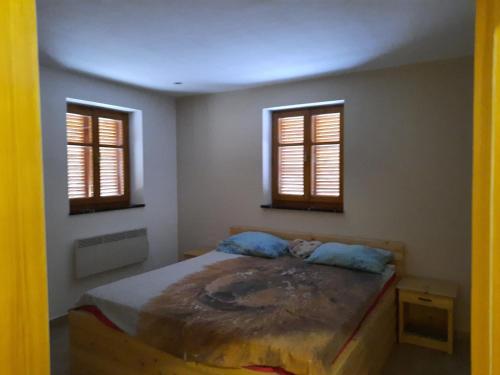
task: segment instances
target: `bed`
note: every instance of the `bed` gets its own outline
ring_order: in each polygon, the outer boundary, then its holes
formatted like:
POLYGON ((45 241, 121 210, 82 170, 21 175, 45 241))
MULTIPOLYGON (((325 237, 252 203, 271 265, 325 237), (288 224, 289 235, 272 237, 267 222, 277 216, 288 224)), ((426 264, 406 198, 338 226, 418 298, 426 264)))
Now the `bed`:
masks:
MULTIPOLYGON (((136 331, 145 317, 137 312, 139 306, 146 306, 150 300, 164 289, 166 284, 182 286, 186 277, 212 264, 239 262, 226 254, 214 252, 201 257, 178 263, 150 273, 133 277, 96 289, 85 294, 79 302, 79 308, 73 310, 69 313, 71 370, 72 375, 98 375, 119 374, 128 375, 179 374, 207 375, 211 374, 230 375, 259 375, 263 372, 285 374, 285 369, 270 366, 266 363, 256 363, 263 366, 236 367, 232 366, 226 367, 207 365, 205 361, 197 362, 195 358, 170 353, 159 349, 154 340, 149 342, 136 331), (123 291, 127 291, 125 297, 123 291)), ((352 323, 348 334, 341 337, 342 343, 338 342, 333 358, 324 373, 330 375, 353 374, 375 374, 379 373, 390 353, 396 338, 396 326, 395 279, 400 277, 404 272, 404 245, 400 242, 359 239, 306 233, 281 232, 263 228, 247 227, 230 227, 230 235, 247 231, 260 231, 270 233, 285 239, 293 239, 318 240, 324 242, 339 242, 353 244, 362 244, 391 251, 394 255, 394 276, 384 281, 384 286, 369 305, 365 305, 363 314, 356 323, 352 323)), ((314 374, 315 369, 301 372, 294 371, 295 375, 314 374)), ((170 340, 166 340, 162 345, 168 345, 170 340)))

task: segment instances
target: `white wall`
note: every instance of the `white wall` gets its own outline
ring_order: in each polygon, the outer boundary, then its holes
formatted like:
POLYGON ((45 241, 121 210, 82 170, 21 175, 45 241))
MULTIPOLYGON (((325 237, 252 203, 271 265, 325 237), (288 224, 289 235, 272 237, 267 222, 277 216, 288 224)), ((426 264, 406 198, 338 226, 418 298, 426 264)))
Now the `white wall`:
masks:
POLYGON ((179 249, 184 250, 193 246, 211 244, 226 236, 229 225, 240 224, 405 241, 408 251, 408 271, 413 274, 453 280, 461 284, 458 305, 458 328, 466 332, 469 326, 471 169, 472 97, 472 58, 444 61, 369 72, 364 72, 226 93, 180 98, 177 102, 177 117, 179 224, 179 249), (345 214, 261 209, 262 200, 262 110, 266 107, 345 99, 345 214))
POLYGON ((51 318, 65 314, 84 291, 96 286, 173 262, 177 260, 177 212, 175 103, 169 96, 103 81, 41 66, 41 93, 45 188, 46 219, 50 314, 51 318), (144 166, 144 198, 146 207, 73 216, 69 216, 69 205, 67 195, 65 110, 67 97, 109 104, 142 110, 143 120, 144 166), (144 263, 78 280, 74 276, 72 243, 75 239, 133 229, 147 226, 150 245, 149 259, 144 263))

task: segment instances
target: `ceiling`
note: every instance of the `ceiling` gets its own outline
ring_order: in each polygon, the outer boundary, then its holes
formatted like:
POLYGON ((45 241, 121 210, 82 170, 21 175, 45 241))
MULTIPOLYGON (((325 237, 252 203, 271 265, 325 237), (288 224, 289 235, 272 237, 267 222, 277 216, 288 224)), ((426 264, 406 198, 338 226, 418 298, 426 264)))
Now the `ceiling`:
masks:
POLYGON ((40 57, 43 64, 61 67, 91 75, 142 87, 180 94, 224 91, 360 69, 372 69, 469 55, 473 53, 474 0, 140 0, 38 0, 38 20, 40 57))

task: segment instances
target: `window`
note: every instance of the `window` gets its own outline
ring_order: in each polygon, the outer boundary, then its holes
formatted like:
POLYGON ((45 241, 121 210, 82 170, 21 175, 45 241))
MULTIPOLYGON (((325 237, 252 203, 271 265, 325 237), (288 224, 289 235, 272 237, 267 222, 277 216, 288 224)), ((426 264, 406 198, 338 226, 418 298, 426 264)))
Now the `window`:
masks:
POLYGON ((342 158, 343 150, 343 105, 273 112, 272 124, 273 130, 273 148, 272 183, 273 207, 286 208, 328 210, 342 212, 343 208, 343 162, 342 158))
POLYGON ((125 207, 130 205, 129 176, 128 127, 128 113, 73 104, 68 104, 66 116, 68 179, 68 192, 70 203, 70 213, 76 213, 125 207))

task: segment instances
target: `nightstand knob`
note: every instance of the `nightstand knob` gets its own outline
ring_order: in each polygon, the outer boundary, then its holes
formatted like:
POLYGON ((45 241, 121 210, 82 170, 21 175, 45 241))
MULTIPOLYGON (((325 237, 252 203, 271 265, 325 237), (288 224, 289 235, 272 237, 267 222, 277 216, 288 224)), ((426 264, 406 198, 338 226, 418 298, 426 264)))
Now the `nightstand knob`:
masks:
POLYGON ((419 300, 425 302, 432 302, 432 299, 428 298, 420 297, 418 297, 419 300))

